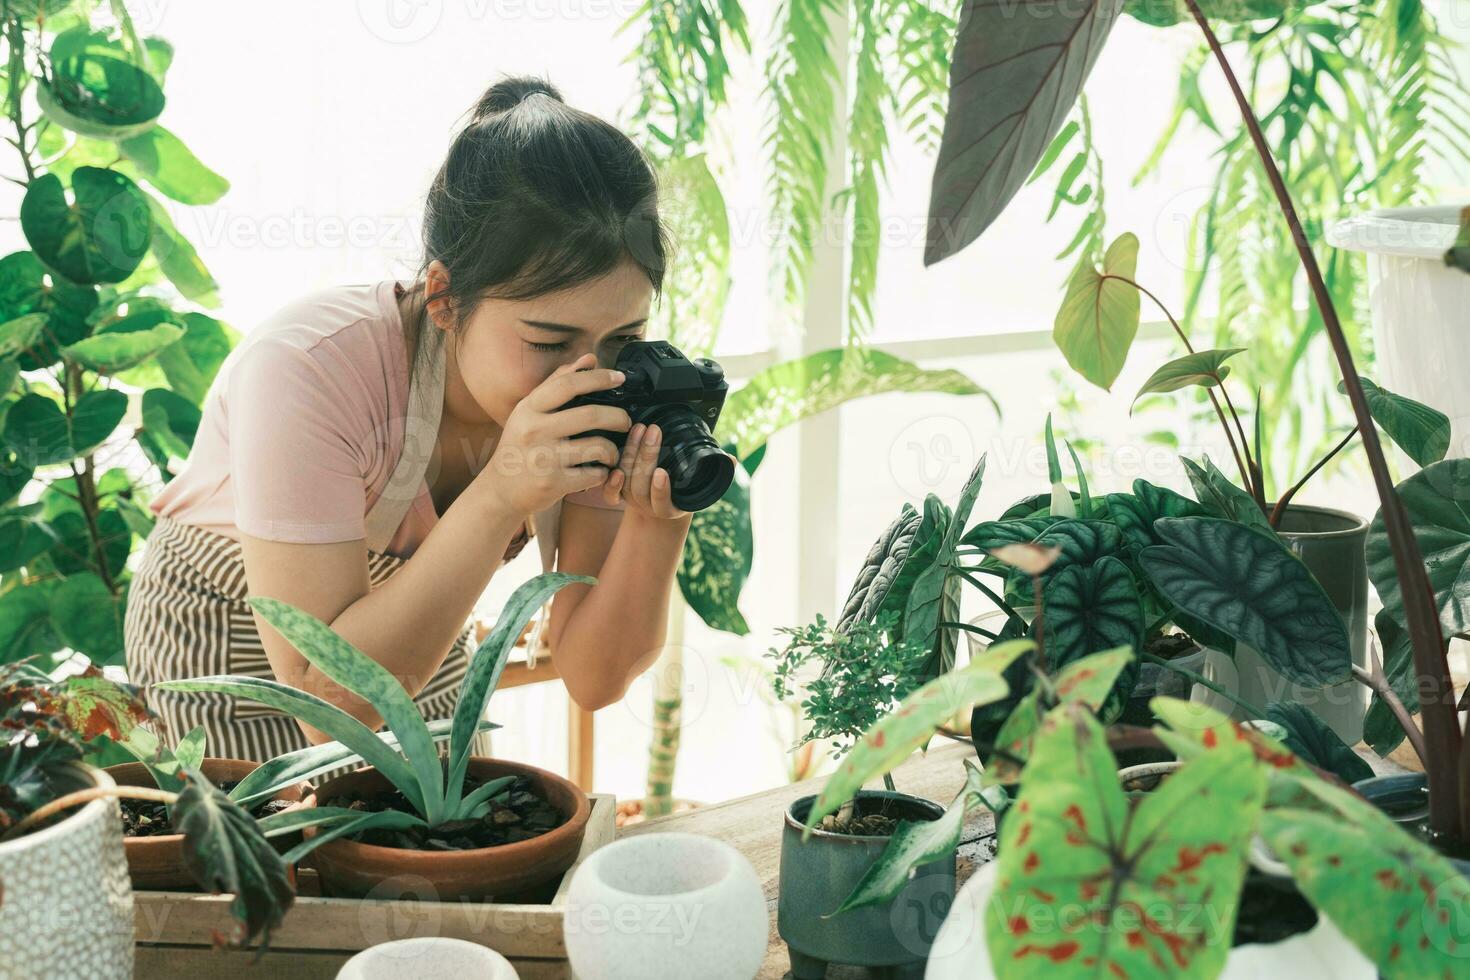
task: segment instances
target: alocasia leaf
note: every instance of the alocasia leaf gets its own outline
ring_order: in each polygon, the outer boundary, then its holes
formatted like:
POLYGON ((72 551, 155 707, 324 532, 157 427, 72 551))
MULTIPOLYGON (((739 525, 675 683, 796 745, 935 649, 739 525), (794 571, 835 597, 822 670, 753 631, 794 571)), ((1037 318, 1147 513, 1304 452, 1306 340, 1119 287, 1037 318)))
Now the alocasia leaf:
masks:
POLYGON ((1185 457, 1180 457, 1200 504, 1215 515, 1270 530, 1269 520, 1255 500, 1244 490, 1232 483, 1206 455, 1201 465, 1185 457))
MULTIPOLYGON (((1360 379, 1371 415, 1380 428, 1417 464, 1422 467, 1444 459, 1451 441, 1451 422, 1444 413, 1416 401, 1383 389, 1367 378, 1360 379)), ((1345 393, 1345 385, 1339 382, 1339 391, 1345 393)))
POLYGON ((1317 779, 1302 783, 1326 807, 1309 810, 1269 808, 1262 817, 1261 833, 1273 852, 1290 867, 1296 886, 1388 977, 1463 977, 1470 946, 1463 929, 1463 914, 1470 905, 1470 883, 1455 866, 1360 797, 1317 779))
MULTIPOLYGON (((1139 591, 1128 569, 1115 557, 1105 557, 1092 564, 1069 566, 1050 579, 1043 592, 1043 644, 1048 670, 1055 672, 1094 653, 1121 647, 1136 649, 1141 648, 1144 623, 1139 591)), ((1137 682, 1139 665, 1130 657, 1111 694, 1099 708, 1105 722, 1115 718, 1137 682)))
POLYGON ((1010 4, 970 1, 958 13, 959 26, 950 68, 950 98, 930 198, 926 266, 957 253, 984 232, 1022 186, 1062 126, 1121 11, 1123 0, 1088 0, 1062 8, 1047 0, 1023 0, 1010 4))
POLYGON ((958 712, 974 704, 994 701, 1006 696, 1008 688, 1001 674, 1014 660, 1035 648, 1029 640, 1016 640, 990 646, 985 653, 963 667, 941 675, 906 696, 898 707, 870 727, 848 752, 834 773, 828 778, 808 814, 806 826, 809 830, 847 801, 869 780, 885 773, 928 743, 938 726, 958 712))
POLYGON ((910 552, 923 517, 911 504, 905 502, 899 516, 882 532, 869 551, 845 602, 836 629, 845 630, 854 622, 869 621, 876 615, 910 552))
MULTIPOLYGON (((1406 509, 1427 568, 1435 596, 1441 625, 1448 636, 1470 631, 1470 506, 1470 459, 1451 459, 1431 464, 1396 487, 1406 509)), ((1405 618, 1398 576, 1381 509, 1370 526, 1366 548, 1369 576, 1388 614, 1401 623, 1405 618)))
POLYGON ((1125 795, 1101 725, 1083 705, 1067 703, 1048 714, 1036 739, 1021 795, 1001 829, 997 884, 985 914, 986 937, 995 974, 1007 977, 1210 977, 1222 970, 1229 948, 1246 861, 1246 847, 1265 798, 1265 777, 1246 751, 1216 752, 1186 763, 1156 790, 1134 803, 1125 795), (1208 909, 1205 915, 1181 915, 1184 909, 1208 909))
POLYGON ((1122 535, 1127 549, 1134 555, 1146 547, 1164 542, 1154 533, 1153 522, 1162 517, 1206 516, 1207 512, 1203 506, 1167 488, 1159 487, 1140 478, 1133 482, 1133 494, 1119 493, 1108 494, 1105 499, 1108 512, 1122 535))
POLYGON ((1302 760, 1334 774, 1349 784, 1373 776, 1372 767, 1349 746, 1319 717, 1306 706, 1298 702, 1277 702, 1266 705, 1266 719, 1279 725, 1285 730, 1284 745, 1302 760))
POLYGON ((174 828, 184 835, 183 861, 197 883, 207 892, 234 894, 230 910, 238 924, 237 934, 231 938, 234 943, 251 943, 259 935, 263 946, 268 945, 270 930, 277 928, 296 897, 288 877, 286 863, 260 830, 253 818, 196 772, 171 808, 174 828))
POLYGON ((1345 623, 1328 597, 1304 565, 1274 535, 1228 520, 1201 517, 1160 519, 1153 527, 1168 544, 1143 549, 1138 559, 1156 589, 1179 608, 1257 650, 1267 662, 1290 681, 1314 687, 1335 683, 1351 676, 1351 650, 1345 623))
POLYGON ((903 621, 903 639, 933 650, 925 671, 932 676, 948 670, 954 662, 954 629, 940 629, 939 623, 957 621, 959 609, 958 577, 954 575, 955 553, 981 487, 987 458, 982 454, 967 478, 933 561, 919 571, 907 600, 903 621))
POLYGON ((951 508, 932 493, 926 496, 921 521, 916 531, 907 555, 888 588, 873 616, 890 611, 902 616, 906 608, 915 583, 920 575, 933 561, 944 541, 953 516, 951 508))

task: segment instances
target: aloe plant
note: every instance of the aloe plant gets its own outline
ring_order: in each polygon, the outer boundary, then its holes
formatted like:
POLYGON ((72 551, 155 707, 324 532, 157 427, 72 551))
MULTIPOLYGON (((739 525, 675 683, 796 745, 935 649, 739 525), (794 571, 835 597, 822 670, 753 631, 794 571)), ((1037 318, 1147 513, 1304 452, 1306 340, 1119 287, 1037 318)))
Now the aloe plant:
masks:
POLYGON ((510 786, 513 776, 490 781, 465 794, 464 785, 474 735, 483 728, 485 709, 520 634, 533 613, 563 587, 574 582, 596 584, 592 577, 547 572, 519 586, 507 601, 493 630, 472 655, 448 729, 449 745, 447 765, 441 761, 433 728, 425 721, 405 688, 386 668, 356 648, 320 620, 279 600, 253 596, 251 606, 327 678, 376 707, 393 738, 384 738, 348 712, 313 695, 275 680, 225 675, 162 682, 157 686, 170 691, 225 694, 273 707, 333 737, 338 745, 315 746, 268 763, 235 789, 242 799, 258 799, 289 783, 355 759, 369 763, 414 806, 414 812, 387 811, 369 812, 326 806, 271 815, 259 821, 268 838, 315 826, 323 830, 287 852, 286 861, 296 861, 329 840, 371 829, 433 828, 455 820, 477 819, 489 810, 490 801, 510 786))

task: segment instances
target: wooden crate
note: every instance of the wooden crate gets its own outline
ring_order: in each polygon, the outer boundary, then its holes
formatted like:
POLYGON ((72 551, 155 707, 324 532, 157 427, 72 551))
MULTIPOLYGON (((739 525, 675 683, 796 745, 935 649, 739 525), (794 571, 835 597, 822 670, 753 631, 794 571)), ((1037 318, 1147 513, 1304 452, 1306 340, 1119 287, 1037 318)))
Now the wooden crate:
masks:
POLYGON ((135 976, 149 980, 212 980, 286 978, 293 980, 330 980, 353 953, 390 940, 430 935, 454 937, 486 945, 510 959, 523 980, 570 980, 562 925, 572 872, 591 853, 615 837, 615 799, 608 794, 591 794, 592 811, 576 864, 566 872, 549 902, 543 904, 395 901, 319 897, 314 873, 304 868, 299 875, 297 900, 279 929, 272 933, 270 951, 256 963, 252 952, 212 949, 211 936, 227 931, 231 923, 227 908, 232 897, 182 892, 135 891, 135 976))

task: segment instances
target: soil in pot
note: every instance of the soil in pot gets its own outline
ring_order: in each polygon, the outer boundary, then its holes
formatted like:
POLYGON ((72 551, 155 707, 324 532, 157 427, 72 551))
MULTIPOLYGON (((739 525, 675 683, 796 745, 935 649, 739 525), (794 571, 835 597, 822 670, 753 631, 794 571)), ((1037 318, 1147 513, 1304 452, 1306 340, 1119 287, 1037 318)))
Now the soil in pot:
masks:
MULTIPOLYGON (((121 810, 124 838, 140 838, 170 835, 176 833, 171 824, 165 804, 160 802, 122 798, 118 801, 121 810)), ((295 801, 282 799, 265 800, 248 811, 257 819, 283 811, 295 805, 295 801)), ((238 784, 240 780, 226 780, 215 784, 223 792, 228 793, 238 784)))
POLYGON ((933 819, 933 815, 926 810, 903 807, 903 801, 883 798, 860 797, 851 808, 844 807, 837 813, 828 815, 819 822, 818 828, 826 832, 860 837, 889 837, 897 828, 899 821, 905 819, 912 821, 933 819))
POLYGON ((1231 946, 1276 943, 1310 930, 1318 923, 1318 913, 1291 881, 1263 873, 1252 867, 1247 869, 1247 875, 1242 889, 1231 946))
MULTIPOLYGON (((526 776, 519 774, 504 792, 491 799, 489 810, 482 818, 448 822, 432 828, 412 828, 400 830, 372 829, 349 838, 365 844, 414 850, 443 851, 469 850, 519 842, 537 837, 561 825, 565 818, 553 805, 536 792, 534 783, 526 776)), ((323 805, 338 806, 365 812, 392 810, 410 813, 418 812, 396 788, 364 795, 356 793, 326 801, 323 805)), ((468 795, 486 780, 466 775, 463 794, 468 795)))

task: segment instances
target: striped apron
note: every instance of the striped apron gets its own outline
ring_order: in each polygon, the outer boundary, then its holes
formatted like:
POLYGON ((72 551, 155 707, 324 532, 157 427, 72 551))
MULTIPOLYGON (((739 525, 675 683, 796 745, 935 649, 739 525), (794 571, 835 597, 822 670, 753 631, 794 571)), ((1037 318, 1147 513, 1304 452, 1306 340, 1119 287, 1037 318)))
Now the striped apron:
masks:
MULTIPOLYGON (((161 691, 150 686, 160 681, 223 674, 275 679, 251 611, 240 542, 160 515, 146 541, 143 558, 131 582, 125 616, 125 646, 129 679, 144 687, 160 738, 169 746, 196 727, 204 727, 208 756, 263 761, 310 744, 296 721, 283 712, 225 694, 161 691)), ((378 588, 407 561, 384 551, 419 490, 435 443, 443 404, 444 357, 442 344, 411 377, 404 449, 384 491, 365 517, 370 588, 378 588)), ((414 699, 426 720, 451 718, 473 646, 473 625, 467 625, 430 681, 414 699)), ((511 560, 530 539, 525 526, 510 544, 503 560, 511 560)), ((477 735, 474 754, 489 755, 489 732, 477 735)))

